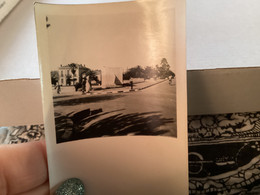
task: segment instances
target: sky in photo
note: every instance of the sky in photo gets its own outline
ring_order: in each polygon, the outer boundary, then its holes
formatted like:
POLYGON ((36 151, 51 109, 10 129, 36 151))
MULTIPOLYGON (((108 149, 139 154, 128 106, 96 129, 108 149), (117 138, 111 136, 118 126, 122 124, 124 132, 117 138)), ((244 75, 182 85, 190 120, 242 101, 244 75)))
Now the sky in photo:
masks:
POLYGON ((124 71, 125 69, 139 65, 144 66, 153 66, 160 64, 161 58, 166 58, 174 72, 175 60, 175 42, 174 38, 175 14, 174 9, 161 1, 151 3, 148 1, 144 3, 131 2, 114 4, 107 4, 103 6, 95 7, 88 6, 85 13, 78 13, 59 15, 52 15, 48 16, 48 22, 50 26, 48 29, 49 48, 50 56, 51 69, 56 70, 61 64, 66 65, 73 62, 83 64, 92 69, 98 69, 103 66, 114 67, 123 67, 124 71))

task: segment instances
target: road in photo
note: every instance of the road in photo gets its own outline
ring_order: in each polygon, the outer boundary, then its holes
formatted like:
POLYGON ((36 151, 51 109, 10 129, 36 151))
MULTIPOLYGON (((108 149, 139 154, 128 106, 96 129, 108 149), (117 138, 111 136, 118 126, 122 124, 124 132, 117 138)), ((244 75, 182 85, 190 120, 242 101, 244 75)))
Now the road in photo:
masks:
POLYGON ((176 122, 176 95, 175 78, 171 84, 168 79, 161 79, 155 80, 151 79, 143 82, 135 84, 133 87, 126 87, 96 90, 88 94, 81 94, 81 92, 75 92, 74 86, 67 86, 61 87, 61 92, 59 95, 53 88, 56 131, 57 139, 57 143, 74 140, 89 138, 111 136, 136 135, 160 135, 177 137, 176 122))

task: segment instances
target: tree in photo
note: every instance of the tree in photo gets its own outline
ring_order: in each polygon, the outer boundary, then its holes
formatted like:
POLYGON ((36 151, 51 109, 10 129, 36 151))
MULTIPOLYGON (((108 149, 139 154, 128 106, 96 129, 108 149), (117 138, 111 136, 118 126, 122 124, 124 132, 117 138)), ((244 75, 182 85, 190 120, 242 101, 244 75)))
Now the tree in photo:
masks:
POLYGON ((72 81, 71 77, 73 76, 69 75, 66 75, 66 85, 70 85, 69 86, 71 85, 71 79, 72 81))
POLYGON ((144 70, 144 78, 147 79, 154 78, 156 75, 156 71, 153 67, 149 66, 146 66, 144 70))
POLYGON ((59 79, 59 75, 58 71, 51 71, 51 81, 52 85, 56 86, 59 79))
POLYGON ((78 68, 78 64, 74 63, 70 63, 72 64, 68 64, 68 65, 70 68, 72 75, 73 86, 74 85, 76 84, 74 83, 75 81, 74 77, 77 69, 78 68))
POLYGON ((123 75, 123 79, 125 80, 129 80, 131 78, 145 78, 144 70, 139 64, 138 66, 128 69, 127 72, 126 71, 123 75))
POLYGON ((172 76, 174 79, 175 75, 170 69, 170 65, 169 65, 167 60, 166 58, 162 58, 160 65, 161 66, 156 65, 157 74, 157 78, 158 77, 162 79, 169 78, 167 77, 172 76))

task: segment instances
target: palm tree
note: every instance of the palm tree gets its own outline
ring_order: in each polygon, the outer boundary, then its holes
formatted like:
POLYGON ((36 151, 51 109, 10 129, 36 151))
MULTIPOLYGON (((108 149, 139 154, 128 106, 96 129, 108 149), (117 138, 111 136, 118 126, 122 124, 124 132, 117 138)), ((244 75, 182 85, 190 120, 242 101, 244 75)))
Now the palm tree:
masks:
POLYGON ((78 65, 76 63, 72 63, 67 65, 69 66, 72 73, 73 86, 75 84, 74 81, 75 83, 74 78, 78 65))
POLYGON ((55 86, 56 86, 56 82, 57 83, 59 79, 59 75, 58 71, 51 71, 51 83, 55 86))

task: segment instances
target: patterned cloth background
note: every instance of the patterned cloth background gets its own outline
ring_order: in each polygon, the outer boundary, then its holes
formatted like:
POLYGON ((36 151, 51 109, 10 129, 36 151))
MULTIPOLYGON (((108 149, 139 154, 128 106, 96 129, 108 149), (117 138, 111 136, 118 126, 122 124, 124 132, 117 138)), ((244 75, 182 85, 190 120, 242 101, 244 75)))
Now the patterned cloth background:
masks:
MULTIPOLYGON (((189 116, 188 125, 189 155, 189 190, 190 194, 234 194, 238 195, 247 194, 260 194, 260 112, 249 113, 236 113, 212 115, 189 116)), ((44 125, 39 125, 16 126, 10 127, 0 127, 0 144, 11 144, 28 142, 34 140, 39 140, 44 138, 44 125)))
POLYGON ((45 137, 44 134, 44 125, 42 124, 40 125, 32 125, 18 126, 4 127, 0 127, 0 144, 12 144, 28 142, 34 140, 36 141, 41 139, 45 137))
POLYGON ((214 194, 218 195, 231 194, 237 195, 248 194, 260 194, 260 112, 250 112, 245 113, 236 113, 212 115, 194 116, 189 116, 188 125, 189 155, 189 190, 190 194, 214 194))

